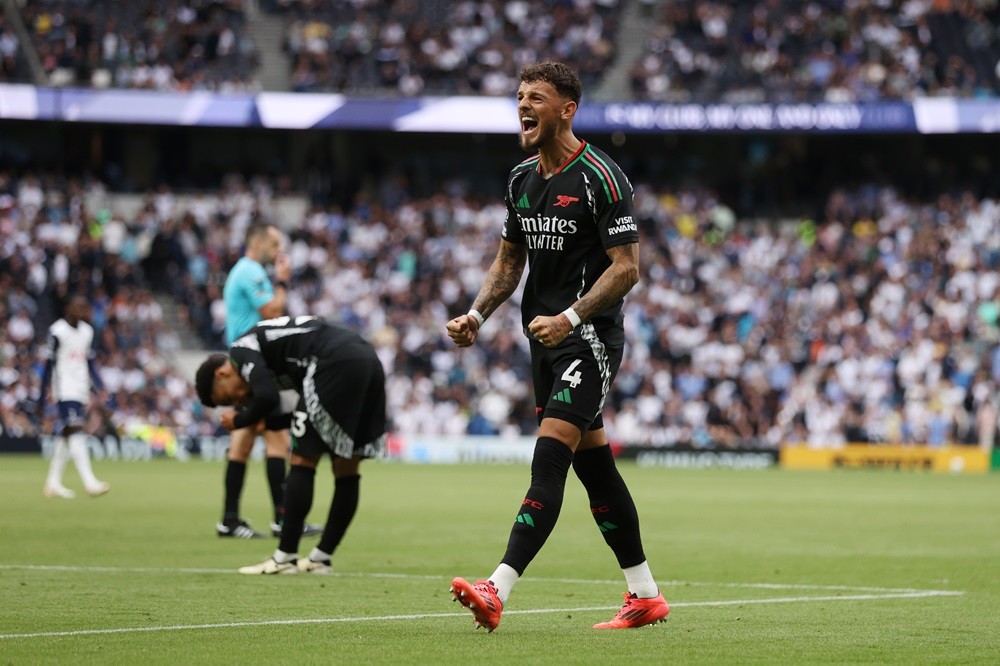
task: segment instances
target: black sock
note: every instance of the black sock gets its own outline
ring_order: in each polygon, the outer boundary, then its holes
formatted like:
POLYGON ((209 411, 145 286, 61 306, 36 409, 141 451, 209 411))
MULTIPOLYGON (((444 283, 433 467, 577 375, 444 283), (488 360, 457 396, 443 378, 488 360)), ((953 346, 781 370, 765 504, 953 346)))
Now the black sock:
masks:
POLYGON ((573 464, 574 470, 587 491, 593 516, 606 542, 610 546, 622 569, 640 564, 646 559, 643 551, 637 510, 628 488, 617 469, 610 446, 604 446, 577 452, 573 464))
POLYGON ((326 525, 317 547, 321 551, 332 555, 344 536, 356 512, 358 506, 360 475, 335 478, 334 493, 326 525))
POLYGON ((266 472, 274 509, 274 522, 281 524, 283 517, 284 495, 284 487, 286 475, 285 462, 285 457, 266 457, 266 472))
POLYGON ((563 443, 553 438, 541 437, 537 441, 531 465, 531 484, 517 516, 509 538, 507 549, 502 561, 522 574, 528 565, 544 544, 557 522, 563 498, 565 483, 574 453, 563 443))
POLYGON ((279 544, 279 549, 287 553, 297 553, 305 519, 311 507, 313 499, 315 478, 315 468, 298 465, 292 465, 287 478, 287 483, 285 491, 285 512, 279 544))
POLYGON ((239 517, 239 509, 241 493, 243 488, 246 469, 246 463, 230 460, 227 465, 225 476, 225 490, 223 524, 235 522, 239 517))

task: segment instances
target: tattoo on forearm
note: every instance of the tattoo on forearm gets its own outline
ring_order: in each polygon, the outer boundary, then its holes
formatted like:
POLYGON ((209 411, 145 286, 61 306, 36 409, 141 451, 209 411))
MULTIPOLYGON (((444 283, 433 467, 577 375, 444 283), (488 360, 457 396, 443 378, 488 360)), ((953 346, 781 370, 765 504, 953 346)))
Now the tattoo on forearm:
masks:
POLYGON ((628 245, 608 251, 614 261, 598 279, 588 292, 577 301, 573 308, 582 319, 586 319, 605 310, 623 298, 632 288, 638 280, 638 250, 637 245, 628 245))
POLYGON ((513 294, 519 284, 525 263, 525 256, 509 252, 502 246, 488 272, 482 288, 474 302, 472 307, 481 313, 484 317, 488 317, 504 302, 513 294))

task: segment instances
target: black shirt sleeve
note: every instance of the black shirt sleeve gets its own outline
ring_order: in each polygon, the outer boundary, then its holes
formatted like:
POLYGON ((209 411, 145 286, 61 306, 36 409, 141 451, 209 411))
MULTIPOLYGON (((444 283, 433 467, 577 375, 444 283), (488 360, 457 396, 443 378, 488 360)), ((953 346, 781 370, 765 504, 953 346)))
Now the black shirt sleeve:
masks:
POLYGON ((612 163, 610 171, 618 177, 608 183, 614 190, 608 197, 604 191, 595 193, 596 205, 596 221, 602 244, 606 249, 614 246, 639 242, 639 237, 633 202, 633 194, 631 185, 617 166, 612 163))
POLYGON ((506 210, 506 215, 501 235, 502 239, 511 243, 522 245, 526 243, 523 231, 519 223, 514 201, 513 200, 516 185, 521 179, 515 180, 515 175, 513 174, 509 177, 507 190, 504 197, 506 210))
POLYGON ((271 413, 279 405, 280 397, 277 383, 267 367, 263 356, 258 352, 244 348, 231 348, 230 356, 237 367, 242 378, 249 384, 251 393, 248 403, 235 415, 234 424, 236 428, 244 428, 257 423, 271 413))

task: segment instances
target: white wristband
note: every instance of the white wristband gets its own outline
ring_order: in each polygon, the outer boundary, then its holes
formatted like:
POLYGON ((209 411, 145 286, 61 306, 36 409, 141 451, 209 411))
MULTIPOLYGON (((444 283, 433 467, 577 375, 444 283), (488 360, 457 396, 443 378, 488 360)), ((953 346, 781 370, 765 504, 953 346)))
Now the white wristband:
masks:
POLYGON ((481 328, 485 321, 485 317, 476 309, 471 309, 467 314, 477 320, 479 328, 480 326, 481 328))
POLYGON ((561 313, 566 315, 574 329, 580 324, 582 320, 572 307, 569 307, 561 313))

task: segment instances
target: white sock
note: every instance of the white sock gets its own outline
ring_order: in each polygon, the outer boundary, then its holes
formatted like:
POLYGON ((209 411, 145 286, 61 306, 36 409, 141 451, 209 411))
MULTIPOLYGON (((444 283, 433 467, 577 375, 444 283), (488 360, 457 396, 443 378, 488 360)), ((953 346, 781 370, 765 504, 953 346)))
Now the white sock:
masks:
POLYGON ((646 560, 640 564, 623 570, 629 592, 634 594, 639 598, 653 598, 659 595, 658 588, 653 578, 646 560))
POLYGON ((315 547, 311 551, 309 555, 309 559, 315 562, 319 562, 323 561, 328 562, 331 560, 331 554, 326 553, 315 547))
POLYGON ((55 444, 48 471, 46 486, 52 488, 60 488, 63 484, 63 475, 68 456, 67 446, 65 438, 60 436, 54 438, 55 444))
POLYGON ((77 432, 69 435, 69 451, 81 479, 86 489, 93 488, 100 483, 93 473, 86 439, 87 435, 81 432, 77 432))
POLYGON ((488 580, 497 588, 497 594, 501 602, 505 605, 508 597, 520 576, 517 571, 508 565, 500 563, 488 580))
POLYGON ((279 549, 276 549, 272 557, 277 563, 282 564, 298 560, 297 559, 297 553, 287 553, 279 549))

